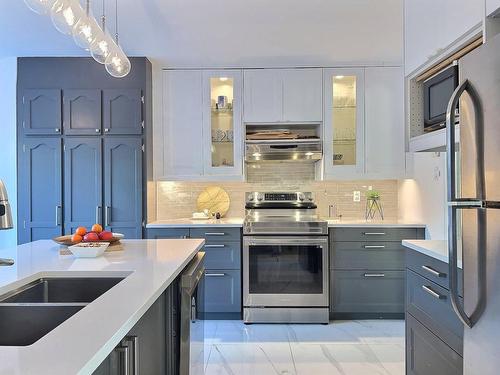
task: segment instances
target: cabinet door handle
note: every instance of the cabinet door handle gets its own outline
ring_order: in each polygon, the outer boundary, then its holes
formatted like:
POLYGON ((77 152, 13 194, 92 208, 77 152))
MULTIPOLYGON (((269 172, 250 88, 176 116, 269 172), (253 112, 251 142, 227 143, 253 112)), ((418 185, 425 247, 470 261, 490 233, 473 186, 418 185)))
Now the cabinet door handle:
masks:
POLYGON ((208 277, 223 277, 227 274, 223 273, 205 273, 205 276, 208 277))
POLYGON ((226 246, 223 244, 207 244, 206 243, 205 248, 223 248, 226 246))
POLYGON ((443 273, 436 270, 429 266, 424 265, 420 267, 426 271, 437 277, 446 277, 446 273, 443 273))
POLYGON ((62 206, 58 205, 56 207, 56 211, 55 216, 56 226, 60 226, 61 225, 62 217, 62 206))
POLYGON ((115 348, 115 351, 119 353, 120 355, 121 362, 121 366, 120 366, 123 370, 123 375, 130 375, 129 347, 127 346, 119 346, 115 348))
POLYGON ((101 213, 102 207, 100 206, 96 206, 96 214, 95 223, 96 223, 100 224, 101 222, 101 213))
POLYGON ((196 302, 196 298, 193 296, 191 300, 191 322, 194 323, 197 319, 196 313, 197 309, 196 302))
POLYGON ((435 291, 430 287, 425 285, 422 285, 422 289, 429 294, 435 298, 440 299, 446 299, 446 296, 440 294, 435 291))
POLYGON ((375 235, 384 235, 387 233, 383 232, 363 232, 364 235, 372 236, 375 235))
POLYGON ((128 344, 129 342, 132 346, 132 360, 133 364, 132 371, 133 369, 132 375, 138 375, 139 373, 139 338, 136 336, 126 336, 124 340, 127 344, 126 346, 128 349, 128 344))
POLYGON ((105 206, 105 225, 107 228, 110 224, 111 214, 111 207, 109 206, 105 206))
POLYGON ((205 236, 223 236, 226 234, 223 232, 209 232, 205 233, 205 236))
POLYGON ((385 277, 385 274, 383 273, 366 273, 365 272, 364 277, 385 277))
POLYGON ((364 245, 363 248, 368 249, 374 249, 381 248, 385 248, 385 245, 364 245))

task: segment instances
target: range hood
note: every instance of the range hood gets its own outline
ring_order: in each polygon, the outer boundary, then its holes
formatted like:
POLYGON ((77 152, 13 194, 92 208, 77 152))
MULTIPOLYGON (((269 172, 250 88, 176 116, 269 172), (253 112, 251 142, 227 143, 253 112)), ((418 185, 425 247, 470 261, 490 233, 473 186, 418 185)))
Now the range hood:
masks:
POLYGON ((280 161, 315 162, 322 158, 322 143, 320 138, 306 138, 304 139, 288 139, 246 140, 245 145, 245 161, 251 163, 251 162, 274 161, 280 161))

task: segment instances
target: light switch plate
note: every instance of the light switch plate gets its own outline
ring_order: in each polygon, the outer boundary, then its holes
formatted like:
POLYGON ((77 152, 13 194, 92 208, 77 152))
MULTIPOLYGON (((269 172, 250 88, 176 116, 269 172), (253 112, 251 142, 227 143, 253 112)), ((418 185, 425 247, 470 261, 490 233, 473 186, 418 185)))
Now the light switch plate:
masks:
POLYGON ((353 201, 356 202, 360 202, 360 191, 353 191, 353 201))

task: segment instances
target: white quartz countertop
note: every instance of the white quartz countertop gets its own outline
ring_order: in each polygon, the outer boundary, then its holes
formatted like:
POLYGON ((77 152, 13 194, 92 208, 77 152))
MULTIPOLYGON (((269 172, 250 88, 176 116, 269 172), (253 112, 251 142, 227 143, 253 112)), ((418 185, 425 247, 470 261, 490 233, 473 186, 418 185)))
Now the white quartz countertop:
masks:
POLYGON ((363 220, 342 220, 325 218, 323 219, 328 221, 328 226, 331 227, 377 227, 392 228, 390 227, 399 228, 425 228, 426 224, 392 220, 375 220, 371 221, 363 220))
MULTIPOLYGON (((240 217, 233 217, 231 218, 222 218, 218 220, 213 219, 207 220, 193 220, 188 218, 154 221, 147 224, 146 228, 151 229, 155 228, 159 229, 164 228, 178 228, 201 227, 210 227, 214 226, 231 227, 243 227, 244 218, 240 217)), ((411 228, 425 228, 426 224, 397 221, 377 221, 355 220, 336 220, 325 218, 321 218, 327 221, 329 227, 380 227, 411 228)))
POLYGON ((0 295, 41 277, 68 276, 126 277, 125 279, 71 317, 32 345, 23 347, 0 347, 0 374, 27 374, 48 375, 91 374, 193 258, 205 242, 199 239, 163 239, 161 240, 122 240, 124 251, 107 252, 100 258, 77 259, 71 255, 60 255, 60 247, 50 240, 38 241, 0 251, 0 257, 15 258, 15 266, 0 268, 0 295))
MULTIPOLYGON (((447 263, 449 262, 448 251, 448 242, 445 240, 403 240, 402 242, 403 246, 405 246, 409 248, 431 257, 447 263)), ((461 251, 458 251, 458 267, 462 269, 462 260, 461 251)))
POLYGON ((212 219, 204 220, 195 220, 188 218, 179 219, 163 220, 154 221, 147 224, 146 228, 150 229, 157 228, 159 229, 164 228, 178 228, 201 227, 210 227, 214 226, 231 227, 242 227, 243 225, 244 218, 235 217, 231 218, 212 219))

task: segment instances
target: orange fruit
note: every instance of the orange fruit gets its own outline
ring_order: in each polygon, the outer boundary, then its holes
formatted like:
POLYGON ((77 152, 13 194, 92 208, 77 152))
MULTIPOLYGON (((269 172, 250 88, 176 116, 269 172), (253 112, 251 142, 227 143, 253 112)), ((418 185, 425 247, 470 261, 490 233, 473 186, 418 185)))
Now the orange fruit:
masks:
POLYGON ((83 237, 87 232, 87 229, 84 227, 78 227, 75 232, 75 234, 76 234, 83 237))
POLYGON ((92 232, 98 233, 98 234, 102 232, 103 230, 102 226, 99 224, 94 224, 91 229, 92 232))
POLYGON ((74 234, 73 236, 72 234, 71 241, 74 243, 78 243, 82 242, 83 238, 82 236, 78 234, 74 234))

